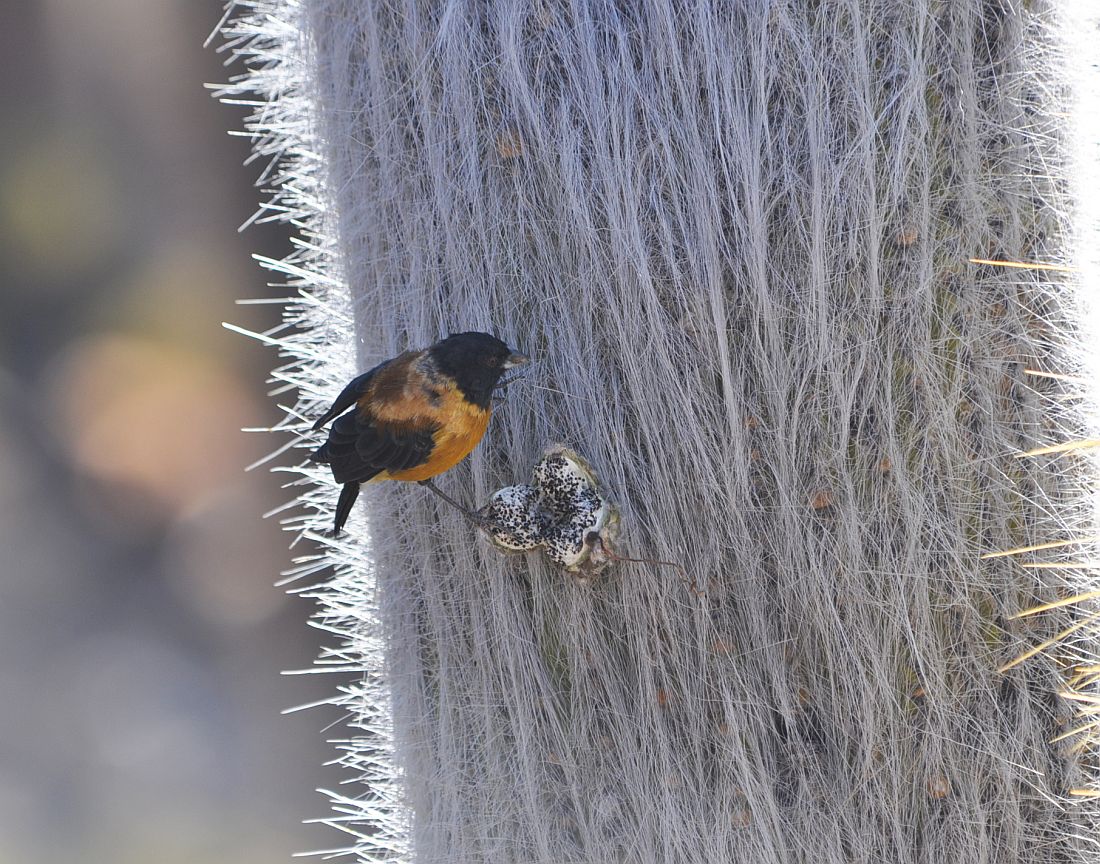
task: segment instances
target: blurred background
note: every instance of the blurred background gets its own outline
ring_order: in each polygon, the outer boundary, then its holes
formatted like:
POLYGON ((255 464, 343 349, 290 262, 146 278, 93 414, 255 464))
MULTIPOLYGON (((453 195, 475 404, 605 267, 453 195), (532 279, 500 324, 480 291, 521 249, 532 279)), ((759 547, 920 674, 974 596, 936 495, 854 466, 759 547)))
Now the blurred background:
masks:
POLYGON ((281 715, 281 710, 325 697, 337 682, 320 676, 282 677, 279 671, 309 667, 321 640, 306 623, 313 606, 272 586, 290 561, 289 537, 260 515, 289 497, 265 469, 245 475, 242 468, 284 440, 239 429, 272 424, 278 416, 263 382, 276 354, 220 327, 224 319, 257 331, 276 323, 277 306, 234 306, 235 299, 278 295, 249 254, 285 255, 286 231, 266 225, 236 232, 258 205, 247 140, 226 134, 242 127, 242 111, 217 104, 203 86, 239 72, 201 44, 222 15, 222 0, 13 0, 0 6, 0 398, 0 862, 128 863, 285 862, 293 853, 340 844, 333 830, 300 822, 328 811, 314 788, 339 782, 322 729, 338 718, 331 708, 281 715))

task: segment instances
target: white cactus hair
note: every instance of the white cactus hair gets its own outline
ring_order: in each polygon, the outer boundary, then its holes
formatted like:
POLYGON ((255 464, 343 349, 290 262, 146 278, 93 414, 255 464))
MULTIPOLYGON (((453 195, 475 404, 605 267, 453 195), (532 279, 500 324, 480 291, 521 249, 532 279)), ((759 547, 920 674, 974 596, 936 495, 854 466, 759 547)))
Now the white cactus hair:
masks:
POLYGON ((265 335, 288 359, 273 378, 299 394, 280 429, 293 435, 300 495, 286 525, 317 549, 291 574, 320 605, 315 622, 336 641, 318 664, 355 677, 332 699, 353 717, 338 749, 352 777, 331 818, 356 860, 438 862, 1077 862, 1095 854, 1098 819, 1096 559, 1094 387, 1086 374, 1077 278, 1067 271, 1075 244, 1059 14, 1054 0, 788 0, 532 3, 381 0, 255 0, 236 3, 225 26, 226 47, 248 65, 222 96, 259 95, 249 127, 271 196, 260 217, 291 221, 299 236, 287 260, 263 262, 294 288, 283 332, 265 335), (422 489, 392 483, 370 488, 341 541, 326 536, 336 493, 325 471, 305 464, 308 425, 356 370, 466 328, 489 330, 536 359, 471 459, 439 480, 453 496, 481 505, 499 488, 523 482, 547 442, 563 441, 590 462, 621 514, 618 542, 626 555, 681 562, 701 591, 693 592, 666 566, 616 562, 590 584, 578 584, 537 554, 504 555, 422 489))

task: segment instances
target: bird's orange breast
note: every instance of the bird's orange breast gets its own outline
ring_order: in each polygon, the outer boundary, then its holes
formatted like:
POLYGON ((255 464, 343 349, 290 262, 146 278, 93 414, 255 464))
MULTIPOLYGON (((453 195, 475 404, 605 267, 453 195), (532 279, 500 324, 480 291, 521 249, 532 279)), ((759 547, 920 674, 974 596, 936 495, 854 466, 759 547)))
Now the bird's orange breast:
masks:
POLYGON ((489 411, 481 411, 481 418, 472 418, 443 429, 435 435, 435 446, 427 461, 423 464, 406 470, 395 472, 385 472, 385 479, 415 482, 428 479, 446 471, 462 460, 477 446, 487 429, 489 418, 489 411))
MULTIPOLYGON (((433 434, 433 449, 424 463, 403 470, 382 472, 375 478, 414 482, 429 479, 448 470, 467 456, 482 439, 487 429, 492 410, 481 408, 467 400, 452 382, 445 382, 437 379, 427 383, 418 382, 409 386, 402 398, 395 403, 402 406, 392 414, 400 413, 403 417, 391 416, 391 422, 436 428, 433 434)), ((386 419, 387 410, 378 410, 377 402, 374 407, 381 421, 386 419)))

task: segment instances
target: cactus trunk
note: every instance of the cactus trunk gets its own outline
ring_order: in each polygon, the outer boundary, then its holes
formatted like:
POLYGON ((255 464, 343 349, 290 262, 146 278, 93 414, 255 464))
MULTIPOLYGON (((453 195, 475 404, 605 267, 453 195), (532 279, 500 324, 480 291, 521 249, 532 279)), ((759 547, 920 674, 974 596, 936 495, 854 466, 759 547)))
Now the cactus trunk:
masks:
MULTIPOLYGON (((1095 642, 1086 602, 1073 600, 1018 619, 1016 613, 1090 588, 1086 538, 1098 533, 1085 494, 1096 473, 1085 449, 1019 458, 1027 450, 1086 438, 1087 387, 1072 377, 1084 345, 1074 279, 1058 268, 1072 254, 1057 16, 1048 3, 980 0, 568 3, 263 0, 236 25, 238 50, 279 58, 283 77, 251 83, 288 107, 256 126, 299 167, 280 194, 310 238, 281 269, 306 291, 288 315, 307 326, 287 339, 302 414, 311 418, 353 371, 460 330, 489 330, 534 356, 532 374, 511 387, 483 445, 439 484, 472 506, 525 479, 547 443, 562 442, 586 459, 619 509, 618 548, 626 555, 680 563, 696 591, 669 566, 617 561, 590 582, 579 582, 537 553, 504 555, 417 486, 373 486, 344 541, 327 540, 299 572, 337 569, 319 589, 322 623, 340 633, 334 662, 370 673, 339 696, 361 725, 343 751, 366 797, 337 799, 359 859, 473 862, 1043 862, 1084 860, 1092 821, 1090 733, 1072 734, 1074 709, 1098 703, 1088 668, 1095 642), (1011 553, 1056 540, 1078 544, 1011 553)), ((312 484, 292 530, 320 531, 336 498, 321 473, 303 469, 312 484)))

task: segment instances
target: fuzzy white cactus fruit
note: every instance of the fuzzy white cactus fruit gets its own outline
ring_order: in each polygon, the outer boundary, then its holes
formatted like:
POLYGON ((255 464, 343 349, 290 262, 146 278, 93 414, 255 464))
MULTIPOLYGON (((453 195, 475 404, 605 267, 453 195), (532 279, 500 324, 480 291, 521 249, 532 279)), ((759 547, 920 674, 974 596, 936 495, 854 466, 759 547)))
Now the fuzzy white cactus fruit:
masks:
POLYGON ((582 581, 592 578, 612 560, 612 544, 619 520, 617 508, 603 495, 591 466, 575 452, 561 445, 552 445, 534 466, 531 484, 511 486, 498 490, 481 513, 488 523, 487 533, 498 548, 509 551, 528 551, 541 548, 549 559, 582 581))
POLYGON ((480 513, 491 525, 489 535, 495 545, 502 549, 510 551, 527 551, 537 548, 544 542, 538 509, 538 492, 530 485, 516 485, 503 488, 494 493, 489 503, 480 513))

